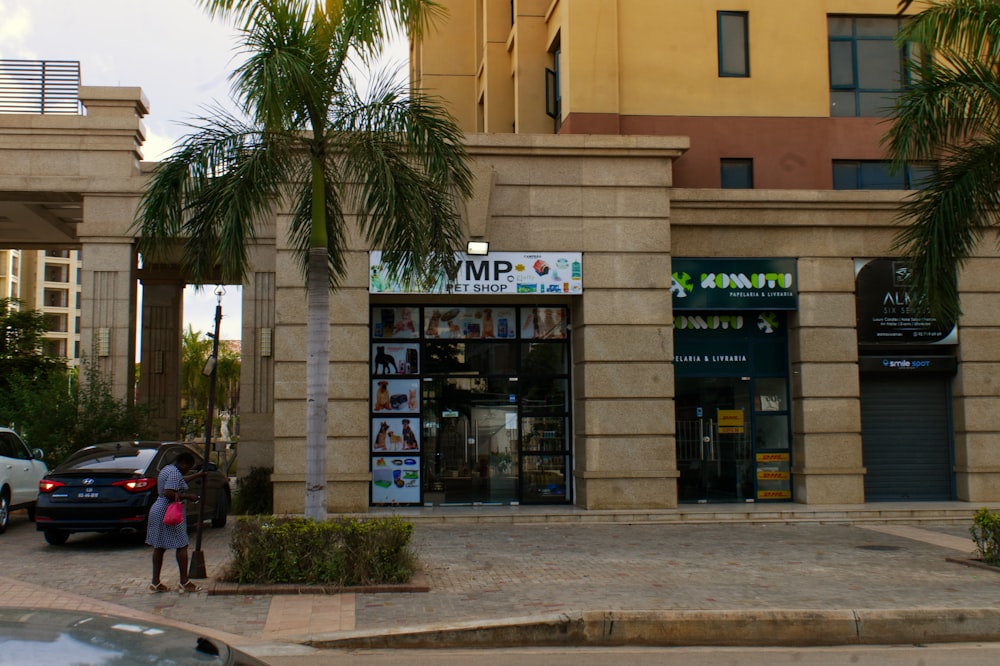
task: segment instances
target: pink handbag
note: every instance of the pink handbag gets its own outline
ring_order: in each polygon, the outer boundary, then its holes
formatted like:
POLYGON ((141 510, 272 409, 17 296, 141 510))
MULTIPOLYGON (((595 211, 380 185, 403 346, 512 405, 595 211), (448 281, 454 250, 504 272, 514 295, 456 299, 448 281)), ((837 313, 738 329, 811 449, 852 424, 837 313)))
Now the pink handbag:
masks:
POLYGON ((162 522, 166 525, 178 525, 182 523, 184 519, 184 506, 182 501, 176 501, 169 504, 164 514, 162 522))

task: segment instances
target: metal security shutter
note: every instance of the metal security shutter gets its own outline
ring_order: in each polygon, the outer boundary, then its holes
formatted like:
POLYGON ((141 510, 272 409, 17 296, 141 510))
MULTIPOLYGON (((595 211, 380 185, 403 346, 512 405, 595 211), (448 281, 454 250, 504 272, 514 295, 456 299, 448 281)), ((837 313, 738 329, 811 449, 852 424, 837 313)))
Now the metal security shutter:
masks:
POLYGON ((953 500, 952 447, 949 378, 934 376, 891 378, 861 376, 861 401, 863 461, 867 471, 864 483, 866 501, 921 500, 953 500))

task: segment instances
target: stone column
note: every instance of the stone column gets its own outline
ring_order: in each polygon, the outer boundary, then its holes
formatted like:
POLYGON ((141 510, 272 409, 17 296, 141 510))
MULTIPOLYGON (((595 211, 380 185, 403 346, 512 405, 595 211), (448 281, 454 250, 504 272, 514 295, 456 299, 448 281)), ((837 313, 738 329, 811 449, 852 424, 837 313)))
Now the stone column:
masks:
POLYGON ((134 399, 135 328, 136 322, 136 255, 131 242, 88 242, 83 238, 82 249, 81 328, 81 353, 93 367, 109 385, 114 398, 131 403, 134 399))
POLYGON ((862 453, 859 380, 854 292, 854 259, 831 257, 815 258, 803 257, 798 260, 799 309, 792 321, 790 336, 791 387, 793 411, 793 480, 795 501, 809 504, 860 503, 864 501, 864 472, 862 453))
POLYGON ((140 363, 139 400, 150 408, 158 438, 172 439, 180 437, 181 348, 184 281, 175 270, 159 270, 143 269, 141 276, 143 288, 140 363))
POLYGON ((995 254, 995 249, 986 242, 979 255, 969 261, 960 275, 962 316, 959 323, 958 374, 953 383, 954 401, 955 459, 956 490, 958 499, 971 502, 1000 502, 1000 374, 1000 363, 997 352, 997 315, 1000 302, 996 277, 1000 268, 1000 257, 987 255, 995 254))

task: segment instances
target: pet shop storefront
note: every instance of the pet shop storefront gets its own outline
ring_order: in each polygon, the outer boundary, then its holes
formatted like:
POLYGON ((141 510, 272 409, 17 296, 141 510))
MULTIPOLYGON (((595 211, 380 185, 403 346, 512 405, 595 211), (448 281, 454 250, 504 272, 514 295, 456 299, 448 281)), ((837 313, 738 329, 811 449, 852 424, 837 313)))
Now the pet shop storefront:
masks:
POLYGON ((796 259, 676 258, 672 259, 672 299, 674 314, 674 344, 676 443, 679 502, 731 502, 792 499, 788 340, 788 312, 797 310, 796 259))
POLYGON ((581 253, 492 253, 484 256, 456 255, 459 271, 454 282, 442 278, 429 290, 401 284, 385 273, 378 251, 370 254, 371 416, 371 505, 562 504, 573 502, 569 325, 572 297, 583 293, 581 253))

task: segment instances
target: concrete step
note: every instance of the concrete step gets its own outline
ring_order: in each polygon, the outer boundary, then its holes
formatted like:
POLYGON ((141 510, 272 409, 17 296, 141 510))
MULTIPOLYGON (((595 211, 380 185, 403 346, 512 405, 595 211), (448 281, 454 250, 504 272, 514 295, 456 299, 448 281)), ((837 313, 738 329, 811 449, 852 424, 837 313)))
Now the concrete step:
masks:
POLYGON ((862 524, 900 524, 941 523, 970 524, 974 515, 983 505, 993 511, 1000 511, 1000 503, 936 502, 903 502, 853 505, 758 504, 754 503, 682 505, 675 509, 649 510, 586 510, 571 506, 507 506, 485 505, 417 507, 374 507, 366 514, 356 514, 360 517, 398 516, 416 524, 485 524, 624 523, 694 524, 740 523, 747 524, 763 523, 862 524))

